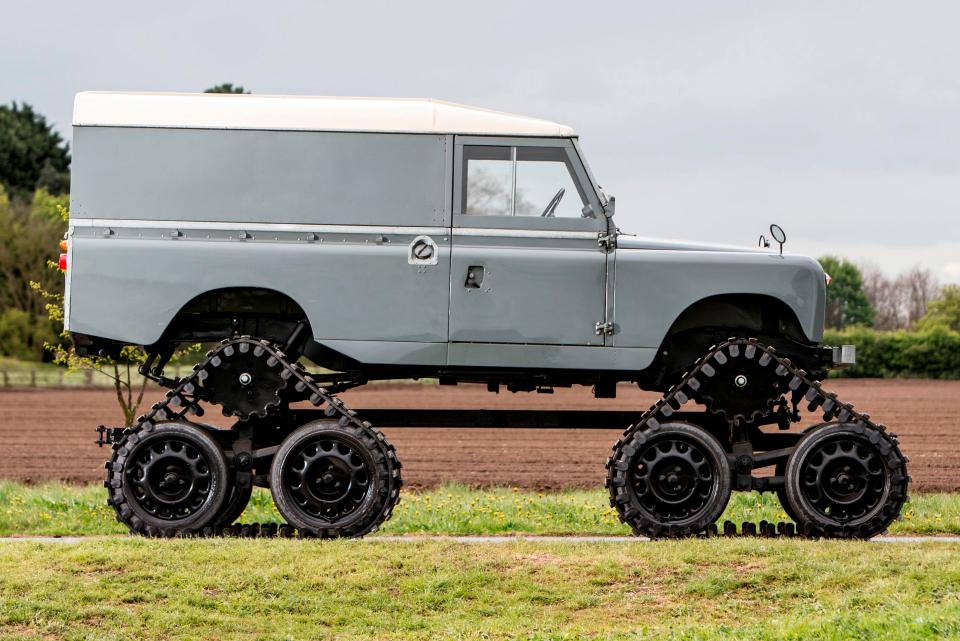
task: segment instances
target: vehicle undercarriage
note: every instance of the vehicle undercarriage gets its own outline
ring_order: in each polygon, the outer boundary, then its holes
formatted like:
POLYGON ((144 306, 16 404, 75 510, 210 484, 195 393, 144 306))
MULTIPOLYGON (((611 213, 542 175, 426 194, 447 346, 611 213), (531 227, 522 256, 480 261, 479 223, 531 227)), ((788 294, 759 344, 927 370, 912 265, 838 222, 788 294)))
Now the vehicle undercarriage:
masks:
MULTIPOLYGON (((895 435, 820 386, 818 369, 811 375, 776 349, 752 338, 730 338, 711 346, 681 374, 673 376, 662 398, 646 411, 390 410, 348 409, 335 393, 366 382, 364 375, 311 374, 300 363, 295 334, 283 344, 243 335, 224 340, 185 378, 172 379, 162 376, 163 354, 153 354, 142 371, 170 390, 132 428, 100 428, 100 442, 114 448, 107 467, 108 502, 131 532, 152 536, 195 535, 292 535, 324 537, 358 537, 373 531, 391 516, 401 491, 401 466, 393 447, 376 427, 569 427, 623 430, 606 467, 610 504, 635 534, 659 538, 715 534, 732 491, 774 491, 794 523, 744 523, 742 534, 867 538, 885 531, 906 502, 909 477, 895 435), (235 525, 256 486, 270 488, 285 525, 235 525), (202 424, 203 409, 212 405, 238 420, 229 430, 202 424), (822 422, 800 431, 794 429, 804 411, 822 414, 822 422), (759 476, 754 472, 773 467, 773 475, 759 476)), ((452 382, 475 379, 497 392, 501 382, 480 371, 473 377, 460 371, 452 382)), ((593 383, 598 397, 615 394, 615 384, 598 377, 593 383)), ((541 385, 533 378, 525 384, 505 382, 507 389, 532 391, 541 385)), ((544 378, 543 385, 563 384, 563 377, 544 378)), ((725 522, 722 532, 733 535, 737 526, 725 522)))

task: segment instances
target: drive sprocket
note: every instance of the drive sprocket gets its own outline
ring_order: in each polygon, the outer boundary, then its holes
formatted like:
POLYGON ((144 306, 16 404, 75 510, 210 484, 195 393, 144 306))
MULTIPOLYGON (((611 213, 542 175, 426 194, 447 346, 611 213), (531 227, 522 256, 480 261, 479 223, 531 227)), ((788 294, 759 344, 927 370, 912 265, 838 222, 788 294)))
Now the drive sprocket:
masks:
POLYGON ((700 386, 695 397, 713 413, 722 415, 727 422, 750 422, 770 414, 776 401, 782 397, 787 388, 788 370, 775 360, 768 351, 763 350, 759 345, 749 342, 745 344, 730 343, 725 348, 712 352, 701 368, 700 386))
POLYGON ((241 420, 259 416, 263 417, 280 406, 282 392, 286 388, 288 376, 284 376, 286 371, 278 359, 265 346, 254 343, 242 342, 234 345, 227 345, 209 360, 197 373, 204 400, 220 405, 225 416, 235 416, 241 420))

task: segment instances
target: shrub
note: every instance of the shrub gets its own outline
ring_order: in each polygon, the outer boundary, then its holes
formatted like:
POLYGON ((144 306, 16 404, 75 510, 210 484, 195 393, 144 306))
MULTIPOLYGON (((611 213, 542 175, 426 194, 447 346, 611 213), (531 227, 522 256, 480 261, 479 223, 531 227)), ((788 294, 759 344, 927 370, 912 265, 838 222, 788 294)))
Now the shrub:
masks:
POLYGON ((852 367, 835 371, 833 375, 851 377, 960 379, 960 333, 943 326, 935 326, 921 331, 908 331, 902 330, 883 332, 863 327, 855 327, 842 330, 829 330, 825 332, 824 343, 830 345, 855 344, 857 351, 857 364, 852 367))

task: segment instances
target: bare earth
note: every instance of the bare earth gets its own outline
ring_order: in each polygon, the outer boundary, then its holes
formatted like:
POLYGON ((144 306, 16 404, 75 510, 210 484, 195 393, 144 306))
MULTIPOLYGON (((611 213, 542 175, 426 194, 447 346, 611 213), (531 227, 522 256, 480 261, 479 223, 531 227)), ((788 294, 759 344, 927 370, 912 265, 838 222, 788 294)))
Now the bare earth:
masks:
MULTIPOLYGON (((613 430, 451 429, 385 428, 386 436, 397 446, 406 485, 425 487, 453 481, 476 485, 507 485, 531 488, 596 487, 603 484, 604 462, 619 434, 613 430)), ((55 479, 76 482, 98 481, 103 478, 103 464, 109 452, 94 445, 96 424, 116 422, 120 416, 113 392, 97 390, 34 390, 26 391, 0 391, 0 477, 32 482, 55 479)), ((900 435, 901 447, 909 458, 914 491, 960 491, 960 420, 954 412, 960 403, 960 382, 930 381, 834 380, 827 387, 900 435)), ((617 399, 593 400, 589 389, 557 390, 555 395, 489 393, 481 386, 442 387, 427 385, 372 385, 342 394, 350 408, 419 408, 636 409, 640 413, 656 401, 656 395, 621 385, 617 399)), ((159 390, 153 390, 153 398, 161 397, 159 390)))

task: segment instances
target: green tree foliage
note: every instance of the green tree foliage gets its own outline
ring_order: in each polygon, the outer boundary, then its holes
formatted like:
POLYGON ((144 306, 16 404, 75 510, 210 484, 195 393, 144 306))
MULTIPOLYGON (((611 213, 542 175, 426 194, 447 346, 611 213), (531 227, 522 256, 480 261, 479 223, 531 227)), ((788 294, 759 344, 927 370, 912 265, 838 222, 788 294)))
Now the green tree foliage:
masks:
POLYGON ((246 90, 241 86, 235 86, 231 83, 222 83, 203 90, 206 93, 237 94, 250 94, 251 92, 246 90))
POLYGON ((929 304, 927 313, 917 324, 918 329, 924 330, 936 327, 944 327, 955 332, 960 332, 960 285, 946 285, 941 291, 940 295, 929 304))
POLYGON ((857 266, 847 260, 825 255, 818 260, 825 271, 833 280, 826 292, 826 324, 828 328, 841 329, 854 325, 873 326, 874 311, 864 290, 862 276, 857 266))
POLYGON ((10 105, 0 105, 0 183, 12 200, 27 201, 38 187, 54 194, 61 194, 69 192, 69 171, 70 161, 69 146, 47 121, 29 105, 14 102, 10 105))
POLYGON ((48 266, 56 260, 60 251, 58 246, 66 229, 66 223, 57 213, 57 207, 66 205, 67 196, 53 196, 43 190, 36 192, 31 203, 11 202, 0 187, 0 354, 40 360, 44 355, 43 343, 55 340, 58 329, 48 318, 43 298, 30 286, 30 281, 37 281, 45 289, 58 293, 62 291, 64 279, 48 266))

